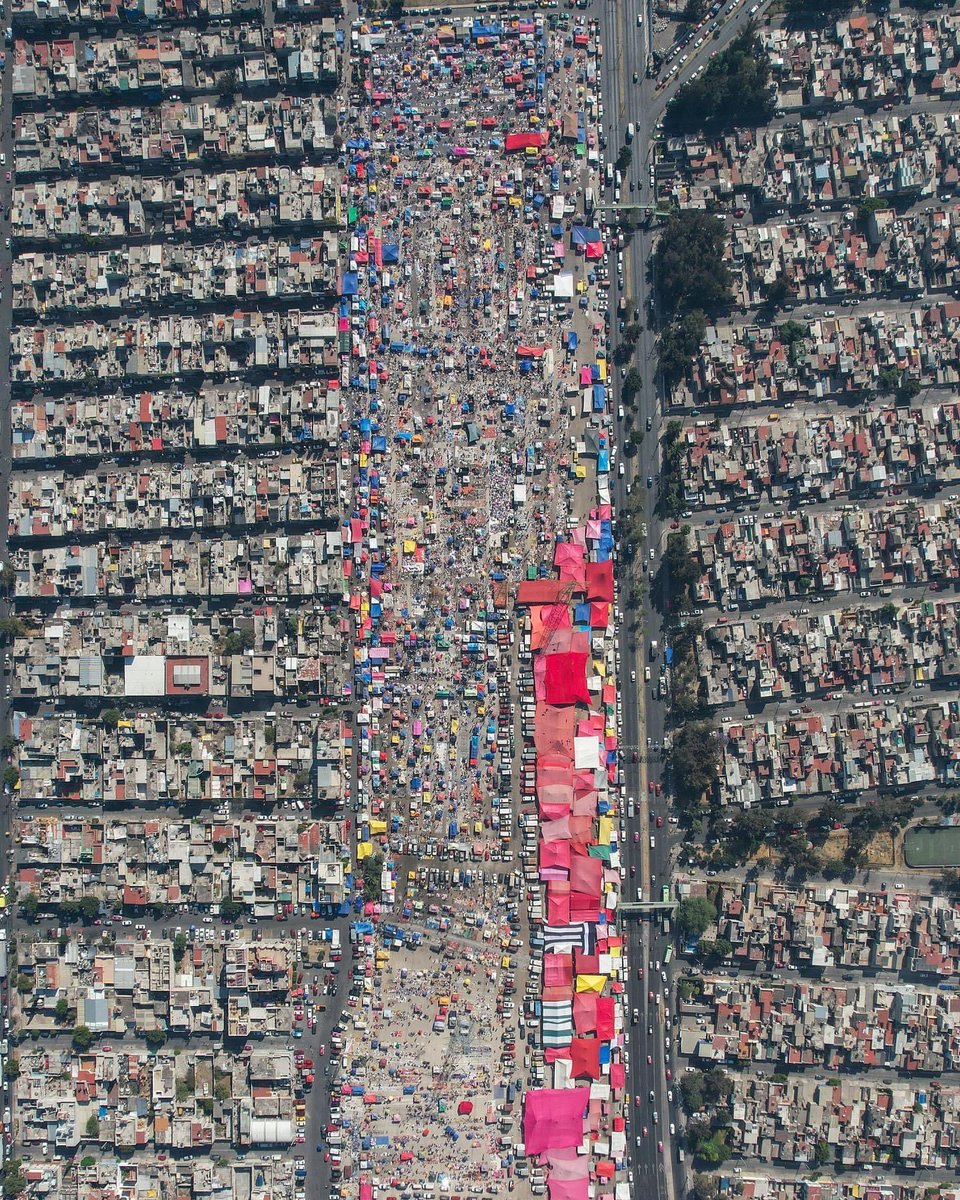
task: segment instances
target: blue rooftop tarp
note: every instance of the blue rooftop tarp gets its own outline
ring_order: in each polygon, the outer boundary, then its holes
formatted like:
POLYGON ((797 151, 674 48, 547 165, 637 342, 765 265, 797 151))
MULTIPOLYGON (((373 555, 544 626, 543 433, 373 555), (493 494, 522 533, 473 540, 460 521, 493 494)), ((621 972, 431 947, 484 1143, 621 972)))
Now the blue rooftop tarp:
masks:
POLYGON ((342 275, 340 293, 343 296, 352 296, 357 294, 358 288, 358 274, 355 272, 347 272, 342 275))
POLYGON ((601 242, 602 238, 599 230, 594 229, 584 226, 574 225, 572 229, 572 243, 574 246, 592 244, 601 242))

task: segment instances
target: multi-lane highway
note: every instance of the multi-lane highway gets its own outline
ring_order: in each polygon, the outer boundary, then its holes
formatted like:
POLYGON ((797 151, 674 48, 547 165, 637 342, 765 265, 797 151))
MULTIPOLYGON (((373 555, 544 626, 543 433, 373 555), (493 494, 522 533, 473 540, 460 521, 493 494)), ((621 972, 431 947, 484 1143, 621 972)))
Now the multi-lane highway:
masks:
MULTIPOLYGON (((630 489, 641 493, 649 537, 641 552, 655 551, 649 577, 628 572, 621 563, 619 583, 622 708, 621 740, 624 748, 626 804, 633 800, 635 816, 628 822, 626 895, 629 901, 658 899, 661 887, 670 880, 669 776, 664 745, 666 710, 656 691, 665 645, 663 620, 651 588, 641 588, 637 580, 651 578, 657 570, 662 531, 654 514, 659 463, 659 429, 663 412, 657 388, 654 286, 650 260, 657 230, 639 229, 624 249, 623 286, 617 284, 612 251, 610 306, 614 348, 618 338, 618 304, 622 293, 639 312, 641 331, 632 362, 643 378, 635 422, 646 435, 636 455, 625 459, 625 476, 616 480, 615 500, 622 512, 630 489), (650 658, 652 640, 658 643, 657 657, 650 658), (645 684, 645 667, 650 666, 651 680, 645 684)), ((630 1023, 630 1154, 635 1193, 671 1200, 687 1191, 678 1157, 677 1104, 672 1016, 676 1010, 672 968, 663 962, 668 943, 660 915, 636 915, 624 923, 630 940, 629 1011, 638 1017, 630 1023)), ((655 16, 651 0, 630 8, 604 0, 594 0, 586 14, 599 20, 606 53, 603 62, 604 129, 607 161, 615 160, 633 124, 632 164, 624 176, 619 201, 625 206, 655 207, 653 142, 657 124, 677 87, 741 31, 751 14, 743 0, 687 62, 668 87, 660 89, 646 76, 655 16)), ((633 427, 629 410, 617 429, 619 445, 624 446, 633 427)), ((604 206, 614 205, 614 189, 606 189, 604 206)), ((607 208, 612 225, 617 215, 607 208)))

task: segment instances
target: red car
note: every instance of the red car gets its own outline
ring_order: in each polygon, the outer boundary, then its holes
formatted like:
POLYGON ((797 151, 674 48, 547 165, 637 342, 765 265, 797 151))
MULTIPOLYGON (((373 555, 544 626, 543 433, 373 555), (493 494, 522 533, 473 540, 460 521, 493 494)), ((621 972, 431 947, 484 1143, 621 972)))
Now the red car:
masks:
POLYGON ((655 786, 656 795, 659 797, 662 793, 662 784, 658 781, 655 786))
POLYGON ((647 1135, 648 1137, 648 1129, 645 1125, 642 1128, 642 1136, 646 1137, 647 1135))
POLYGON ((648 785, 648 790, 651 795, 655 794, 655 783, 651 780, 648 785))
POLYGON ((633 840, 634 844, 638 844, 640 839, 639 834, 636 830, 633 835, 633 840))
POLYGON ((657 1146, 658 1152, 662 1154, 663 1152, 663 1143, 662 1141, 658 1141, 657 1146))
POLYGON ((639 1095, 635 1095, 635 1107, 637 1108, 641 1107, 641 1099, 639 1095))
POLYGON ((658 815, 656 819, 656 827, 661 828, 663 824, 663 819, 662 815, 658 815))
POLYGON ((641 981, 644 977, 644 967, 640 966, 637 971, 637 978, 641 981))
POLYGON ((672 1071, 669 1067, 666 1070, 666 1078, 667 1082, 672 1081, 672 1071))

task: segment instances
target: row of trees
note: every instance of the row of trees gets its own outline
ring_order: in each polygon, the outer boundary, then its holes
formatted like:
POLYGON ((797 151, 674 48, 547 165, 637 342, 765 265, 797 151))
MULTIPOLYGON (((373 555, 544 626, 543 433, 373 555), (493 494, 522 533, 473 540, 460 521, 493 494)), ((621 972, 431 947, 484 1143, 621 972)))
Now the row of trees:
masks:
POLYGON ((698 131, 715 134, 736 128, 755 127, 769 122, 775 107, 775 94, 771 86, 769 60, 759 46, 752 21, 729 46, 710 61, 702 75, 681 87, 667 108, 663 122, 668 133, 682 134, 698 131))
POLYGON ((708 214, 690 211, 677 214, 668 221, 657 244, 655 268, 660 315, 663 321, 659 344, 659 366, 669 387, 682 378, 703 340, 708 318, 726 309, 732 301, 733 291, 731 273, 724 260, 726 232, 722 222, 708 214))

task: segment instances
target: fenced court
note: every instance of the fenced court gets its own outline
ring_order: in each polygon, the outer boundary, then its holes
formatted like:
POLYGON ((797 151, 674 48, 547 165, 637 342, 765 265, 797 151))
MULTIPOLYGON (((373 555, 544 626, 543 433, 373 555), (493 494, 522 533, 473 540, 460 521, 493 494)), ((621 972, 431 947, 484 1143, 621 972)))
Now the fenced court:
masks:
POLYGON ((947 827, 925 827, 911 829, 906 833, 904 841, 904 858, 908 866, 914 868, 931 868, 960 866, 960 825, 947 827))

